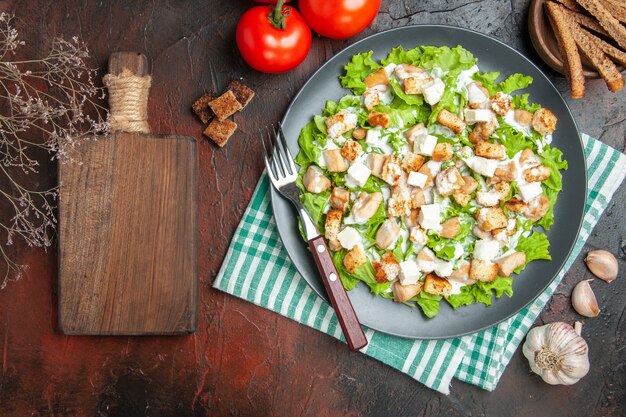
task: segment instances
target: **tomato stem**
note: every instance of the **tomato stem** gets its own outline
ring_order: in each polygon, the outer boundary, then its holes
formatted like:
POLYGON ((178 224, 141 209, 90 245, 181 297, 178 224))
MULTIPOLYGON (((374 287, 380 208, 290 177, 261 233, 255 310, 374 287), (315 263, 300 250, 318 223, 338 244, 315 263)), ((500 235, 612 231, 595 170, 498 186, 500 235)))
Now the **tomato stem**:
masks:
POLYGON ((282 12, 283 6, 285 0, 278 0, 276 6, 273 8, 270 6, 271 11, 268 16, 269 19, 272 25, 273 26, 278 29, 283 30, 286 28, 285 16, 282 12))

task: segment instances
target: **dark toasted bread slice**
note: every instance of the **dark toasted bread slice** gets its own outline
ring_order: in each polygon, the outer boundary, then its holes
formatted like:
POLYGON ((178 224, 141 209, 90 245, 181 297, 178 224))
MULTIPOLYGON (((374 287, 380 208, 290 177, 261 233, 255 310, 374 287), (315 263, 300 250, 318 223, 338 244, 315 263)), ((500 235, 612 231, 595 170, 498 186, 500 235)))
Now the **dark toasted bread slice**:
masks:
POLYGON ((208 103, 213 100, 217 97, 214 93, 209 91, 196 100, 197 101, 193 103, 192 108, 202 123, 207 124, 214 116, 213 110, 209 107, 208 103))
POLYGON ((622 26, 619 20, 612 16, 611 14, 603 5, 599 0, 576 0, 579 5, 583 7, 598 20, 600 24, 617 43, 621 48, 626 49, 626 27, 622 26))
POLYGON ((577 44, 581 52, 592 64, 598 71, 598 72, 605 81, 610 91, 615 92, 621 91, 624 86, 624 79, 618 70, 615 64, 610 60, 597 43, 577 26, 574 26, 573 30, 573 34, 577 44))
POLYGON ((247 104, 251 101, 255 94, 253 90, 246 86, 238 80, 235 79, 230 82, 227 87, 227 91, 228 90, 232 91, 236 98, 242 106, 242 109, 247 106, 247 104))
POLYGON ((585 9, 580 6, 576 3, 576 0, 556 0, 556 1, 564 6, 568 9, 579 13, 584 13, 585 9))
POLYGON ((626 23, 626 9, 625 7, 621 7, 612 3, 605 1, 604 0, 603 4, 606 8, 612 15, 614 17, 619 21, 622 23, 626 23))
POLYGON ((242 109, 242 106, 236 98, 232 91, 229 90, 217 98, 213 100, 208 103, 209 106, 213 111, 218 119, 222 121, 236 112, 242 109))
POLYGON ((596 20, 588 16, 588 15, 573 11, 566 7, 561 7, 564 13, 575 20, 579 24, 584 27, 592 30, 595 32, 605 36, 609 36, 608 34, 596 20))
POLYGON ((571 97, 575 99, 584 97, 585 93, 585 80, 580 57, 575 39, 570 29, 567 17, 562 10, 559 4, 550 1, 545 3, 546 10, 557 39, 557 41, 563 60, 566 78, 569 84, 571 97))
POLYGON ((228 119, 221 121, 215 118, 207 127, 204 131, 204 135, 211 139, 220 147, 224 147, 230 138, 237 128, 237 124, 234 122, 228 119))
POLYGON ((582 31, 590 38, 601 48, 603 52, 609 56, 616 62, 626 67, 626 52, 622 51, 600 38, 596 36, 582 28, 578 29, 582 31))

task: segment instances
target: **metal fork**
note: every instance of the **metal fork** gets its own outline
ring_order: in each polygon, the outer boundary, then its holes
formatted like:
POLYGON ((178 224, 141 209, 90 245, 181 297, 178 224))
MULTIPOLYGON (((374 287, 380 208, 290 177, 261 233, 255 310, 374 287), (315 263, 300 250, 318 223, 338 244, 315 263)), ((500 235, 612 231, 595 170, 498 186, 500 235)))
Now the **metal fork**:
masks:
POLYGON ((281 124, 277 131, 268 127, 266 135, 261 137, 263 154, 268 175, 274 188, 284 197, 291 201, 296 207, 299 213, 307 239, 317 267, 339 321, 348 345, 351 350, 356 350, 362 348, 368 343, 348 296, 342 284, 324 239, 299 199, 299 190, 296 184, 298 172, 288 148, 281 124))

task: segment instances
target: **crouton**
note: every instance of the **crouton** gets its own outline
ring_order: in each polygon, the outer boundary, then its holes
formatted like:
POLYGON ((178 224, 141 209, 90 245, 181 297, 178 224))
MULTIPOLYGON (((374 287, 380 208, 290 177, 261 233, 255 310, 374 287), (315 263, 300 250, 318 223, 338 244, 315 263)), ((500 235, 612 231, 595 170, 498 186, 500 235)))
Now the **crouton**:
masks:
POLYGON ((237 128, 237 124, 230 120, 220 120, 216 118, 206 127, 203 133, 220 147, 224 147, 237 128))
POLYGON ((515 234, 517 230, 516 221, 515 219, 509 219, 508 224, 507 222, 507 227, 495 229, 491 231, 492 238, 502 243, 507 244, 509 240, 509 237, 515 234))
POLYGON ((246 107, 253 98, 255 94, 253 90, 246 86, 238 80, 233 80, 227 85, 227 90, 232 91, 237 101, 241 104, 242 108, 246 107))
POLYGON ((500 207, 492 207, 488 208, 480 208, 477 212, 477 222, 479 227, 482 231, 489 232, 494 229, 506 227, 508 219, 503 211, 500 207))
POLYGON ((361 140, 365 139, 367 132, 367 130, 363 128, 359 127, 356 128, 352 130, 352 137, 356 140, 361 140))
POLYGON ((325 222, 325 236, 329 241, 336 240, 341 227, 341 222, 343 214, 343 210, 332 209, 327 212, 325 222))
POLYGON ((519 124, 522 126, 530 126, 533 117, 533 113, 530 112, 526 110, 525 110, 518 109, 514 110, 514 120, 519 124))
POLYGON ((361 146, 358 142, 350 140, 346 140, 340 152, 343 157, 353 162, 358 156, 362 154, 363 151, 361 146))
POLYGON ((473 235, 480 239, 486 240, 491 238, 491 234, 492 233, 481 230, 476 224, 472 229, 471 231, 473 235))
POLYGON ((233 92, 229 90, 223 94, 208 103, 209 106, 216 116, 218 120, 222 121, 243 108, 241 104, 237 100, 233 92))
POLYGON ((438 162, 447 161, 451 160, 453 155, 453 149, 452 144, 448 143, 437 143, 432 154, 431 159, 438 162))
POLYGON ((516 197, 512 197, 512 198, 505 202, 504 205, 507 210, 511 212, 522 212, 526 209, 527 204, 520 199, 516 197))
POLYGON ((405 171, 410 172, 415 172, 419 171, 422 166, 423 166, 425 161, 425 157, 421 155, 412 152, 408 152, 405 156, 402 162, 402 167, 405 171))
POLYGON ((427 84, 433 81, 433 78, 429 77, 425 78, 415 77, 406 77, 403 82, 403 87, 406 94, 423 94, 423 87, 427 84))
POLYGON ((374 270, 376 282, 383 283, 393 280, 397 278, 400 272, 400 268, 399 264, 394 256, 391 252, 387 251, 381 257, 380 261, 375 261, 372 263, 374 270))
POLYGON ((381 68, 381 69, 371 73, 365 77, 364 82, 367 88, 371 88, 375 86, 384 85, 389 85, 389 79, 385 69, 381 68))
POLYGON ((463 178, 457 168, 454 166, 446 169, 440 172, 436 177, 436 184, 437 190, 443 197, 451 195, 455 191, 461 189, 465 183, 463 178))
POLYGON ((335 187, 332 192, 330 198, 330 205, 335 209, 341 210, 343 212, 345 211, 349 202, 350 196, 350 192, 346 189, 338 187, 335 187))
POLYGON ((213 112, 209 106, 208 103, 218 97, 212 92, 207 92, 199 98, 193 103, 192 108, 196 114, 203 124, 207 124, 214 116, 213 112))
POLYGON ((334 115, 327 117, 325 121, 326 126, 328 135, 332 138, 338 138, 344 133, 355 128, 358 118, 355 114, 349 113, 343 110, 334 115))
POLYGON ((541 182, 547 180, 551 175, 551 170, 549 167, 542 165, 541 165, 525 169, 524 171, 524 179, 528 182, 541 182))
POLYGON ((323 152, 324 159, 326 164, 326 167, 329 172, 345 172, 348 168, 348 164, 342 155, 341 150, 337 149, 330 149, 323 152))
POLYGON ((457 236, 461 229, 461 225, 458 217, 453 217, 446 220, 441 226, 441 230, 440 235, 445 238, 449 239, 453 239, 457 236))
POLYGON ((471 195, 463 192, 461 191, 454 191, 452 195, 453 199, 460 205, 464 207, 468 204, 471 199, 471 195))
POLYGON ((525 264, 526 260, 526 255, 522 252, 516 252, 497 261, 496 263, 498 267, 498 275, 508 277, 515 269, 525 264))
POLYGON ((421 283, 419 282, 415 284, 407 285, 402 285, 398 280, 393 284, 392 289, 394 296, 394 302, 405 302, 418 295, 421 289, 421 283))
POLYGON ((359 245, 355 245, 351 250, 347 252, 344 258, 343 263, 344 266, 349 273, 354 273, 357 268, 367 262, 367 258, 365 254, 359 245))
POLYGON ((370 170, 372 175, 378 178, 382 178, 383 167, 388 156, 384 154, 373 153, 368 155, 366 165, 370 170))
POLYGON ((556 128, 557 120, 556 116, 549 110, 544 108, 541 108, 534 113, 532 121, 532 126, 535 131, 542 135, 546 135, 550 134, 554 132, 556 128))
POLYGON ((415 76, 419 76, 427 73, 425 70, 419 67, 413 65, 407 64, 398 64, 394 69, 394 73, 398 79, 402 80, 408 77, 415 76))
POLYGON ((388 128, 390 124, 390 115, 385 113, 378 112, 374 112, 369 114, 368 119, 369 124, 374 127, 379 126, 383 128, 388 128))
POLYGON ((523 209, 522 213, 528 218, 534 222, 542 218, 547 212, 550 206, 550 202, 546 195, 542 193, 531 201, 527 203, 526 207, 523 209))
POLYGON ((527 148, 528 149, 524 149, 520 155, 519 160, 520 165, 527 167, 531 166, 538 165, 540 162, 538 158, 534 153, 532 150, 527 148))
POLYGON ((411 191, 410 201, 411 207, 411 209, 416 209, 426 204, 425 193, 424 195, 423 189, 419 188, 416 188, 411 191))
POLYGON ((381 173, 380 178, 386 182, 390 185, 396 185, 403 176, 404 174, 399 157, 393 154, 389 154, 386 158, 383 164, 381 173))
POLYGON ((437 117, 437 121, 444 126, 450 129, 456 134, 462 133, 465 129, 466 125, 464 121, 455 114, 452 113, 445 109, 442 109, 439 113, 437 117))
POLYGON ((426 244, 428 240, 428 236, 423 228, 417 225, 412 227, 411 226, 409 238, 411 241, 416 243, 420 245, 424 245, 426 244))
POLYGON ((476 144, 475 152, 476 156, 492 159, 501 160, 506 158, 506 147, 501 144, 490 143, 482 140, 479 140, 476 144))
POLYGON ((494 112, 503 117, 508 111, 512 109, 511 97, 501 92, 497 92, 490 100, 491 108, 494 112))
POLYGON ((332 240, 329 240, 328 242, 328 246, 331 251, 335 252, 341 250, 342 248, 340 241, 336 238, 332 240))
POLYGON ((469 278, 474 280, 490 282, 496 279, 498 272, 498 265, 492 262, 473 259, 471 262, 470 267, 469 278))
POLYGON ((433 274, 428 274, 423 284, 423 290, 427 293, 435 295, 441 295, 445 297, 449 297, 452 286, 448 280, 444 278, 441 278, 433 274))

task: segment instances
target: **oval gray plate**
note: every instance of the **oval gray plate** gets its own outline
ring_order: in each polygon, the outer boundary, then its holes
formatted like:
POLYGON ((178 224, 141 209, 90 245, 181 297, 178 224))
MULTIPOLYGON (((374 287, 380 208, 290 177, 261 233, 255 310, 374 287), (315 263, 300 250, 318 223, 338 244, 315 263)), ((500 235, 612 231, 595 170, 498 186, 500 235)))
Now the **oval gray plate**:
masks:
MULTIPOLYGON (((576 240, 582 221, 586 199, 586 165, 578 129, 566 104, 556 89, 542 72, 523 55, 497 40, 470 30, 438 25, 420 25, 394 29, 376 34, 362 40, 341 51, 320 68, 306 83, 292 102, 282 122, 289 146, 294 158, 298 151, 297 141, 300 129, 322 110, 327 99, 336 101, 349 92, 340 86, 338 78, 344 66, 354 54, 374 50, 374 59, 379 60, 385 57, 393 47, 401 45, 406 49, 420 45, 453 46, 460 45, 476 55, 481 71, 500 71, 502 79, 513 73, 519 72, 534 77, 534 82, 525 92, 530 92, 530 100, 552 110, 558 118, 558 128, 554 135, 553 145, 561 149, 569 163, 569 169, 563 173, 564 188, 555 207, 555 224, 547 233, 551 246, 552 261, 534 261, 513 282, 514 296, 495 299, 490 307, 476 304, 454 310, 443 300, 440 312, 435 318, 427 319, 418 308, 411 308, 371 294, 367 286, 361 283, 348 294, 362 324, 372 329, 402 337, 431 339, 455 337, 475 332, 502 322, 518 312, 539 296, 559 272, 570 253, 576 240)), ((272 189, 272 205, 278 230, 287 251, 295 266, 316 293, 328 301, 328 299, 312 258, 298 231, 297 215, 292 206, 272 189)))

